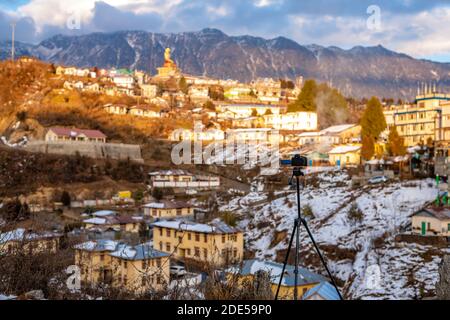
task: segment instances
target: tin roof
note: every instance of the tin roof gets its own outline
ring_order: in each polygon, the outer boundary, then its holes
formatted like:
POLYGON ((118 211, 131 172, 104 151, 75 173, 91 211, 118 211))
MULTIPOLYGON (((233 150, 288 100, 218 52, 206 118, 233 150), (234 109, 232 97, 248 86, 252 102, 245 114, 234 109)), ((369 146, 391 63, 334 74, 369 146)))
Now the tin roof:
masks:
POLYGON ((164 209, 177 209, 186 208, 190 208, 193 206, 186 202, 182 201, 161 200, 160 202, 154 202, 143 205, 143 207, 147 208, 164 209))
POLYGON ((330 283, 326 282, 323 282, 318 285, 308 290, 303 297, 304 300, 306 300, 317 294, 321 297, 326 300, 340 300, 339 294, 338 293, 334 287, 330 283))
POLYGON ((446 207, 442 207, 430 206, 422 209, 413 214, 413 216, 421 216, 425 215, 427 216, 431 216, 439 220, 450 220, 450 208, 446 207))
POLYGON ((101 139, 106 138, 106 135, 101 132, 102 131, 96 130, 80 129, 74 128, 52 127, 47 130, 54 132, 56 135, 60 136, 73 137, 77 137, 83 135, 89 138, 97 138, 101 139))
POLYGON ((208 224, 204 224, 196 223, 188 221, 174 221, 168 220, 170 221, 162 221, 152 224, 153 226, 158 227, 178 230, 183 231, 188 231, 201 233, 220 234, 224 234, 241 232, 239 228, 232 227, 221 221, 215 220, 208 224))
MULTIPOLYGON (((243 263, 242 268, 234 267, 227 270, 229 272, 234 272, 238 271, 240 275, 244 276, 249 275, 254 275, 258 272, 263 271, 268 273, 270 277, 272 283, 278 284, 282 272, 283 264, 278 263, 270 261, 252 259, 254 260, 245 260, 243 263)), ((298 285, 300 286, 313 284, 316 283, 320 283, 326 281, 326 278, 313 272, 312 272, 305 268, 299 267, 298 285)), ((282 285, 287 286, 295 286, 295 281, 294 266, 290 265, 287 265, 284 273, 282 285)))

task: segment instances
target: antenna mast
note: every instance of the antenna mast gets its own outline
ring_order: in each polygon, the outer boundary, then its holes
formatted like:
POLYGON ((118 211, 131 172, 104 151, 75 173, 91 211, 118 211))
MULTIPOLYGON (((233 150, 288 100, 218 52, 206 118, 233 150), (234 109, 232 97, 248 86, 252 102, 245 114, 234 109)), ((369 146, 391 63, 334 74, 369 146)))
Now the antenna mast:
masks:
POLYGON ((15 32, 16 24, 14 21, 12 24, 11 22, 12 32, 12 43, 11 54, 11 58, 14 63, 15 59, 15 32))

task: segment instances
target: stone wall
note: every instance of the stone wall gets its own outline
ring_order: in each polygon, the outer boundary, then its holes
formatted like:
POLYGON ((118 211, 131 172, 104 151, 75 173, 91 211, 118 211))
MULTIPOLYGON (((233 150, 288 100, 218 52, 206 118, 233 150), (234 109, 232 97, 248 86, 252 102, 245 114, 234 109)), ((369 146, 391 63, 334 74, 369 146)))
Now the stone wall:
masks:
POLYGON ((116 160, 125 160, 129 158, 130 160, 143 163, 143 159, 141 153, 141 149, 139 145, 118 144, 110 143, 76 142, 78 141, 31 141, 25 146, 24 150, 31 152, 36 152, 52 154, 67 155, 75 155, 77 152, 81 155, 93 158, 102 159, 110 158, 116 160))

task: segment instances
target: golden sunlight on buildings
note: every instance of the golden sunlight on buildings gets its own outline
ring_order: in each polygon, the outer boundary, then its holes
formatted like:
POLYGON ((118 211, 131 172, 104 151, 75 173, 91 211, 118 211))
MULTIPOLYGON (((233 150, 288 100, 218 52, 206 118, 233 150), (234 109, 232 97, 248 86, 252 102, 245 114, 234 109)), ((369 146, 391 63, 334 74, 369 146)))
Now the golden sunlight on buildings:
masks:
POLYGON ((224 223, 219 221, 214 221, 209 224, 203 224, 184 221, 161 221, 153 224, 153 241, 155 248, 167 253, 173 254, 173 257, 180 260, 185 260, 190 259, 211 264, 215 266, 219 266, 242 261, 244 248, 243 231, 235 227, 231 227, 224 223))

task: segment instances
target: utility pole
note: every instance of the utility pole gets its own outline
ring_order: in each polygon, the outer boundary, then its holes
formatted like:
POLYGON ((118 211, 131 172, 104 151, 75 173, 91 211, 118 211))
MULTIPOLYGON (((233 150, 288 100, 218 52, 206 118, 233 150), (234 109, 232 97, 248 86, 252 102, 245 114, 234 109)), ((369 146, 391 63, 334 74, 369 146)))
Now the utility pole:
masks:
POLYGON ((14 21, 12 24, 11 22, 12 32, 12 42, 11 57, 13 63, 15 60, 15 32, 16 24, 14 21))

